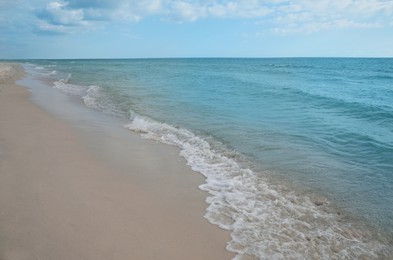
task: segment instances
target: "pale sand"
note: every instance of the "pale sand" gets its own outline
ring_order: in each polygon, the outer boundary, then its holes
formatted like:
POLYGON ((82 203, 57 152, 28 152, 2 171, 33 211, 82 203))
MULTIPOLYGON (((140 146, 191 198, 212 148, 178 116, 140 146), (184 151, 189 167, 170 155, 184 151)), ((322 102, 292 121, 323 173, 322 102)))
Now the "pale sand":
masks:
POLYGON ((176 166, 183 163, 171 153, 165 154, 165 162, 155 154, 144 164, 136 157, 135 169, 123 170, 104 160, 98 160, 99 156, 90 150, 77 132, 67 124, 44 111, 29 100, 29 94, 27 90, 14 84, 15 80, 23 75, 16 65, 9 69, 9 65, 0 63, 0 259, 130 259, 229 259, 234 256, 225 250, 226 243, 229 239, 229 233, 210 224, 203 217, 206 206, 204 201, 205 195, 196 189, 196 185, 203 180, 200 176, 183 178, 185 166, 176 166), (171 172, 167 183, 152 183, 158 171, 172 170, 179 167, 179 172, 171 172), (139 171, 135 175, 126 172, 139 171))

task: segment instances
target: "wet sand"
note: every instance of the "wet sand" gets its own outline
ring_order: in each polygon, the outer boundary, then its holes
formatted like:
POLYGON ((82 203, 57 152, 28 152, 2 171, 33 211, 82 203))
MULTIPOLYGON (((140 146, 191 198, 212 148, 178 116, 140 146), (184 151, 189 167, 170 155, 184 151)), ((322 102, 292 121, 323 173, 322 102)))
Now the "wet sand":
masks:
POLYGON ((118 164, 115 159, 104 159, 109 153, 115 154, 122 141, 112 136, 104 136, 100 145, 111 144, 107 152, 94 151, 94 145, 87 145, 88 141, 70 125, 64 121, 51 115, 29 100, 29 91, 13 83, 24 75, 19 65, 0 64, 0 259, 229 259, 234 256, 225 250, 230 234, 209 223, 203 217, 206 206, 204 201, 206 194, 197 189, 197 185, 203 183, 203 178, 186 167, 172 149, 135 138, 134 146, 126 146, 135 152, 124 165, 118 164))

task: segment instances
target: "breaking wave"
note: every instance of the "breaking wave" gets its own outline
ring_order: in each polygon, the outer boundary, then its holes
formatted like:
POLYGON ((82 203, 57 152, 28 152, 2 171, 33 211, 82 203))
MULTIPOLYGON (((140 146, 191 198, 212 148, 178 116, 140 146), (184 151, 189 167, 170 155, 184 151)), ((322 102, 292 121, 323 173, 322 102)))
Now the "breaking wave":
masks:
POLYGON ((227 246, 228 250, 237 253, 236 259, 241 259, 246 256, 262 259, 350 259, 362 257, 371 258, 377 258, 387 253, 388 245, 375 239, 368 231, 363 230, 346 221, 344 216, 330 207, 327 200, 298 194, 278 185, 271 185, 263 175, 241 166, 233 159, 224 155, 228 152, 215 150, 209 142, 187 130, 139 116, 135 116, 130 124, 124 127, 141 134, 145 138, 176 146, 181 150, 180 155, 186 159, 187 163, 193 170, 202 173, 206 178, 206 183, 200 185, 200 189, 208 192, 209 196, 206 201, 209 205, 205 217, 212 223, 226 230, 230 230, 232 239, 227 246))

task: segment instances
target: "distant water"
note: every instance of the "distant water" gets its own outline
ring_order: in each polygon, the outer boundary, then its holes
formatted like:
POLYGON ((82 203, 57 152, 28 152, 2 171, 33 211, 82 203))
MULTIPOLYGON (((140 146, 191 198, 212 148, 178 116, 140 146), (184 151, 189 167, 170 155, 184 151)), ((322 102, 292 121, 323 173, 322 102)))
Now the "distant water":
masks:
POLYGON ((311 259, 341 259, 359 257, 374 258, 382 256, 392 249, 393 227, 393 59, 292 58, 288 59, 147 59, 125 60, 28 60, 24 66, 32 73, 52 80, 53 87, 69 94, 79 96, 87 106, 115 116, 130 118, 128 129, 141 133, 143 137, 178 146, 190 167, 206 176, 207 180, 200 188, 210 193, 206 217, 209 221, 232 231, 232 239, 227 249, 238 253, 238 259, 246 255, 260 258, 311 259))

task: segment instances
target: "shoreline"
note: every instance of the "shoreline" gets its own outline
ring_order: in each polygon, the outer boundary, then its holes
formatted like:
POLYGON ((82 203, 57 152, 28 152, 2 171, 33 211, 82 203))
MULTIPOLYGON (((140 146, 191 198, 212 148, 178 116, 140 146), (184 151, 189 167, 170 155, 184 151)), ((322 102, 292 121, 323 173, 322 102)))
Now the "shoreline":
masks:
MULTIPOLYGON (((28 65, 22 65, 28 75, 15 83, 30 91, 29 100, 54 118, 60 119, 77 135, 79 143, 87 149, 89 153, 112 171, 131 178, 133 183, 148 194, 158 195, 160 205, 164 201, 166 211, 175 212, 178 216, 187 212, 200 212, 210 222, 226 230, 231 230, 231 238, 226 237, 228 251, 237 253, 239 258, 253 256, 263 258, 273 255, 278 258, 296 256, 301 257, 329 256, 333 258, 346 255, 355 257, 384 258, 391 253, 391 240, 372 228, 367 223, 352 217, 317 194, 305 192, 284 182, 276 183, 269 179, 255 179, 257 174, 237 166, 236 161, 226 161, 223 165, 233 167, 229 172, 225 169, 217 174, 199 166, 214 166, 220 159, 222 154, 216 153, 210 149, 199 149, 210 145, 186 129, 178 128, 137 115, 130 120, 122 115, 112 114, 86 103, 86 97, 96 100, 94 96, 88 96, 91 86, 83 92, 83 84, 63 82, 62 77, 56 77, 56 81, 47 76, 42 66, 32 70, 28 65), (259 183, 257 190, 253 189, 253 183, 259 183), (291 241, 290 246, 285 242, 288 237, 291 241), (257 237, 248 232, 259 232, 257 237), (213 161, 209 161, 208 155, 213 155, 213 161), (74 93, 79 87, 82 91, 74 93), (189 155, 198 155, 195 159, 189 155), (193 143, 197 139, 201 142, 193 143), (205 200, 207 204, 201 202, 205 200)), ((213 171, 224 169, 212 167, 213 171)), ((188 215, 179 219, 189 219, 188 215)))
MULTIPOLYGON (((80 134, 67 123, 32 103, 29 92, 13 82, 22 76, 22 70, 11 76, 1 76, 0 107, 0 144, 0 259, 11 259, 195 259, 229 259, 234 255, 224 249, 229 238, 229 233, 211 224, 203 217, 206 208, 205 193, 198 190, 197 185, 202 183, 203 178, 186 167, 176 154, 162 145, 147 142, 139 138, 134 148, 131 144, 126 150, 135 149, 128 162, 136 166, 131 169, 125 166, 114 167, 116 162, 102 159, 107 155, 94 152, 94 145, 89 146, 80 134)), ((96 130, 94 140, 102 139, 120 145, 111 135, 102 136, 100 132, 96 130)))

